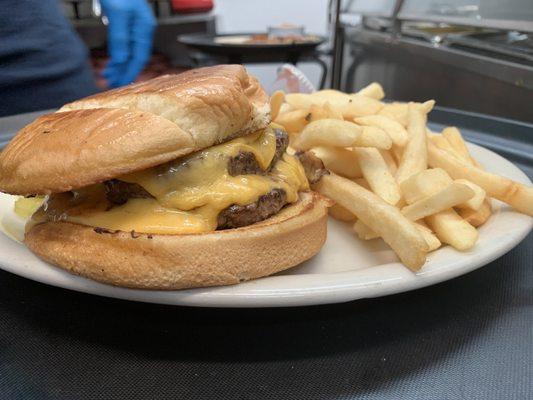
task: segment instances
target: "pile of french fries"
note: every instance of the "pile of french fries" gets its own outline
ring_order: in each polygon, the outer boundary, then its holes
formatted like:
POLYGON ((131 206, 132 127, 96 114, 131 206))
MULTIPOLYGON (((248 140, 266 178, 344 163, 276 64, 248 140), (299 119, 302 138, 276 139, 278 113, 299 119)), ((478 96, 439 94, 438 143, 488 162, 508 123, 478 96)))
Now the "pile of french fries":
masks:
POLYGON ((492 214, 491 197, 505 202, 518 211, 533 217, 533 188, 486 171, 471 156, 459 129, 447 126, 440 134, 430 131, 427 126, 427 117, 436 102, 432 100, 421 103, 383 103, 384 91, 378 83, 373 83, 356 93, 349 94, 334 90, 323 90, 308 94, 286 94, 278 91, 271 96, 272 117, 275 123, 284 127, 290 138, 290 151, 309 151, 319 158, 330 172, 313 185, 313 189, 334 200, 336 204, 330 208, 330 215, 342 221, 349 221, 360 239, 368 240, 380 237, 389 244, 404 264, 413 271, 420 269, 426 261, 427 253, 447 244, 462 252, 471 249, 478 240, 477 228, 485 223, 492 214))

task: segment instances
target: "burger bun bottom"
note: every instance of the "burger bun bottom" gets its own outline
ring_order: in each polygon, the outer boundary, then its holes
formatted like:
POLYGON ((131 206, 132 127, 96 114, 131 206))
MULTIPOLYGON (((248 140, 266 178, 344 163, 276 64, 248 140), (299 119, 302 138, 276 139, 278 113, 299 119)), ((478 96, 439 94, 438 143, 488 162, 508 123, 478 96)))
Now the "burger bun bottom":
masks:
POLYGON ((301 192, 299 201, 283 208, 278 214, 264 221, 245 227, 199 234, 173 235, 162 235, 120 231, 111 232, 84 225, 66 222, 47 222, 35 225, 25 234, 25 244, 39 257, 68 271, 103 283, 130 288, 169 290, 233 284, 273 274, 299 264, 315 255, 325 243, 327 227, 327 207, 331 205, 329 200, 314 192, 301 192))

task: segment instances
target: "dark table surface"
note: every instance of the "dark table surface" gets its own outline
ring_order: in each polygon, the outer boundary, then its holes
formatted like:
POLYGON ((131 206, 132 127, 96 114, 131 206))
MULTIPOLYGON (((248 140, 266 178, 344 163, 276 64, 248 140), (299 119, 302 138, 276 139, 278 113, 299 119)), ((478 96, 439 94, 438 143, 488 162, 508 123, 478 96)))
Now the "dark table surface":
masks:
MULTIPOLYGON (((135 303, 83 294, 43 285, 0 270, 0 399, 149 399, 154 398, 211 399, 524 399, 533 397, 533 237, 531 233, 521 244, 504 256, 483 268, 459 278, 427 288, 387 297, 326 306, 278 309, 202 309, 135 303)), ((531 178, 533 165, 529 151, 533 138, 532 126, 441 110, 434 113, 435 128, 442 122, 459 125, 470 139, 484 144, 516 162, 531 178), (504 138, 485 134, 492 130, 506 133, 504 138)), ((10 129, 26 122, 30 116, 0 120, 0 132, 9 137, 10 129)))

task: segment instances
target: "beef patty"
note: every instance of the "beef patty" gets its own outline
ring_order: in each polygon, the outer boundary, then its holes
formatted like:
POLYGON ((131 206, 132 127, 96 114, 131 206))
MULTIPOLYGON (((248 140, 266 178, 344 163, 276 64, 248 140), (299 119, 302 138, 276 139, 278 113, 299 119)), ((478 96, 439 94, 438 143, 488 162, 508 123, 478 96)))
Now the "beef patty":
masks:
POLYGON ((150 193, 146 191, 143 187, 139 185, 134 183, 130 183, 122 181, 116 179, 112 179, 104 182, 105 189, 105 193, 107 200, 111 203, 115 205, 120 205, 124 204, 131 198, 148 198, 153 197, 150 193))
POLYGON ((325 167, 321 159, 317 157, 310 151, 300 152, 296 153, 296 157, 298 158, 304 169, 304 171, 309 182, 309 183, 313 184, 318 182, 322 176, 330 174, 329 172, 325 167))
MULTIPOLYGON (((273 189, 268 193, 259 197, 258 201, 245 205, 232 205, 221 211, 218 217, 218 225, 217 229, 225 229, 243 227, 264 220, 277 213, 286 203, 286 192, 282 189, 273 189)), ((276 143, 276 149, 275 154, 267 170, 262 170, 257 161, 253 153, 247 152, 241 152, 228 160, 228 173, 232 176, 251 174, 265 174, 272 168, 285 152, 289 142, 287 133, 281 130, 275 129, 276 143)), ((127 202, 131 198, 148 198, 153 197, 140 185, 113 179, 104 182, 106 198, 112 205, 121 205, 127 202)))
POLYGON ((217 229, 225 229, 236 228, 250 225, 257 222, 264 220, 277 213, 286 203, 286 192, 282 189, 273 189, 268 193, 259 197, 259 198, 256 202, 242 206, 240 205, 232 205, 219 213, 217 223, 217 229))
POLYGON ((232 176, 251 174, 263 174, 272 168, 282 156, 284 154, 289 143, 289 139, 287 133, 279 129, 275 129, 274 131, 276 139, 276 148, 274 156, 267 170, 267 171, 262 170, 257 161, 254 154, 250 152, 241 152, 236 156, 229 159, 228 164, 228 173, 232 176))

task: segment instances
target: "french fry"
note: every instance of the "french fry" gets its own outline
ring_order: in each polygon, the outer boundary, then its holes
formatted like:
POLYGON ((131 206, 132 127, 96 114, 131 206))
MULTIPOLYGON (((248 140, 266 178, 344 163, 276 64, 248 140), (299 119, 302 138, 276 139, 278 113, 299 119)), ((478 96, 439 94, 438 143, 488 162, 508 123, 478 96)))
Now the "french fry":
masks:
POLYGON ((478 210, 466 209, 459 209, 458 212, 461 217, 466 221, 476 228, 482 225, 489 219, 492 214, 492 208, 488 199, 486 199, 482 204, 482 205, 478 210))
POLYGON ((310 96, 320 99, 327 102, 341 102, 341 103, 349 101, 350 95, 346 93, 337 90, 331 89, 324 89, 312 93, 310 96))
POLYGON ((329 215, 338 220, 346 222, 351 222, 355 220, 356 219, 355 215, 348 210, 342 206, 338 204, 334 204, 333 206, 328 209, 328 211, 329 215))
POLYGON ((390 204, 395 205, 400 200, 401 196, 399 188, 386 163, 383 157, 377 149, 373 148, 354 148, 353 150, 357 156, 362 173, 374 193, 390 204))
POLYGON ((406 130, 400 123, 395 120, 385 116, 381 115, 370 115, 370 116, 355 118, 354 120, 357 124, 367 126, 374 126, 380 128, 386 132, 390 137, 395 145, 402 147, 407 143, 408 139, 408 134, 406 130))
POLYGON ((290 93, 285 96, 285 100, 291 107, 295 109, 308 110, 313 105, 322 106, 328 100, 315 95, 298 93, 290 93))
POLYGON ((310 107, 308 121, 311 122, 323 119, 336 119, 343 120, 342 114, 331 107, 327 101, 323 106, 319 106, 314 104, 310 107))
POLYGON ((411 221, 407 220, 396 207, 392 206, 384 201, 378 196, 347 179, 334 174, 330 174, 322 177, 314 187, 319 192, 340 204, 346 208, 371 229, 384 239, 407 267, 415 271, 421 268, 425 261, 428 246, 423 236, 411 221))
POLYGON ((353 146, 362 147, 372 147, 380 149, 389 150, 392 146, 392 141, 390 137, 386 132, 379 128, 371 126, 363 126, 361 135, 354 141, 353 146))
POLYGON ((352 179, 354 182, 366 189, 370 191, 371 191, 370 185, 368 183, 365 178, 355 178, 357 179, 352 179))
POLYGON ((308 123, 308 118, 309 112, 306 110, 295 110, 285 113, 279 114, 274 122, 284 127, 285 130, 290 133, 302 131, 308 123))
POLYGON ((408 121, 407 114, 407 110, 408 106, 407 103, 394 102, 385 104, 381 110, 376 114, 380 115, 385 116, 396 121, 402 125, 402 126, 407 127, 408 121))
POLYGON ((374 239, 379 238, 379 235, 376 233, 370 228, 360 220, 358 220, 354 223, 353 228, 356 233, 361 240, 370 240, 374 239))
POLYGON ((323 119, 311 123, 307 125, 296 139, 292 145, 295 149, 302 150, 307 150, 314 147, 324 146, 345 147, 352 147, 362 133, 362 129, 355 124, 350 122, 331 119, 323 119))
POLYGON ((427 217, 425 219, 430 228, 434 231, 436 235, 441 242, 449 244, 458 250, 463 251, 470 249, 474 246, 478 238, 478 234, 477 230, 460 216, 452 209, 449 209, 427 217))
POLYGON ((380 84, 376 82, 372 83, 358 91, 356 94, 372 98, 378 100, 384 99, 385 95, 384 90, 380 84))
POLYGON ((466 160, 470 160, 471 163, 475 165, 475 163, 470 154, 467 148, 466 143, 463 138, 459 130, 455 127, 448 127, 442 130, 442 136, 447 139, 447 140, 455 151, 462 158, 466 160))
POLYGON ((419 105, 413 103, 409 103, 408 108, 408 132, 410 137, 404 149, 401 161, 398 167, 396 178, 400 184, 411 176, 427 168, 427 145, 426 128, 427 116, 419 105))
POLYGON ((445 137, 441 134, 437 134, 435 135, 430 137, 429 140, 438 147, 444 150, 449 152, 454 156, 461 158, 461 155, 458 153, 456 151, 445 137))
POLYGON ((493 197, 508 204, 520 212, 533 217, 533 188, 498 175, 490 173, 472 165, 464 160, 454 157, 450 157, 449 153, 430 143, 428 145, 428 153, 430 166, 444 169, 453 179, 465 179, 471 181, 485 190, 488 196, 493 197))
POLYGON ((352 119, 358 117, 376 114, 383 106, 381 102, 365 96, 357 95, 351 95, 347 103, 337 105, 331 102, 331 107, 339 107, 345 119, 352 119))
POLYGON ((385 161, 389 170, 393 177, 395 175, 397 171, 397 166, 393 156, 392 156, 390 151, 384 150, 380 150, 380 153, 385 161))
POLYGON ((403 154, 403 148, 394 144, 393 145, 390 150, 393 157, 397 166, 400 164, 403 154))
MULTIPOLYGON (((423 220, 422 220, 415 223, 414 224, 424 238, 429 249, 429 251, 433 251, 437 249, 442 245, 440 241, 427 226, 423 220)), ((359 220, 354 223, 353 228, 356 233, 360 239, 365 240, 370 240, 375 239, 380 237, 360 220, 359 220)))
POLYGON ((282 105, 283 104, 285 95, 283 91, 277 90, 279 91, 274 92, 270 98, 271 119, 274 120, 276 119, 278 115, 282 105))
POLYGON ((280 108, 278 116, 280 114, 286 113, 290 111, 294 111, 294 109, 286 102, 282 104, 280 108))
POLYGON ((439 137, 442 135, 439 133, 433 132, 433 131, 426 127, 426 134, 428 138, 430 140, 435 137, 439 137))
POLYGON ((321 159, 327 169, 344 177, 351 178, 359 178, 363 176, 355 152, 348 149, 337 147, 327 147, 315 147, 310 150, 314 155, 321 159))
POLYGON ((426 242, 429 248, 429 251, 433 251, 437 249, 441 246, 441 242, 440 241, 427 226, 423 220, 416 222, 415 225, 422 235, 423 235, 426 242))
POLYGON ((401 192, 407 203, 411 204, 433 195, 451 185, 453 180, 443 169, 437 168, 422 171, 414 175, 400 184, 401 192))
MULTIPOLYGON (((392 102, 384 105, 377 113, 379 115, 385 116, 395 120, 403 126, 406 127, 408 126, 408 103, 398 102, 392 102)), ((435 100, 430 100, 423 103, 415 103, 420 109, 424 114, 428 114, 432 109, 435 103, 435 100)))
POLYGON ((323 106, 323 108, 328 114, 328 118, 342 120, 344 119, 342 113, 338 110, 331 106, 332 105, 328 102, 325 102, 323 106))
POLYGON ((427 224, 424 220, 420 220, 415 222, 415 225, 420 226, 424 228, 425 228, 431 232, 432 232, 428 225, 427 224))
POLYGON ((406 203, 404 198, 402 197, 398 203, 397 202, 396 207, 400 209, 407 205, 407 203, 406 203))
POLYGON ((453 182, 453 183, 441 191, 402 208, 401 213, 407 218, 413 221, 417 221, 430 215, 435 214, 448 209, 465 202, 475 196, 475 192, 469 186, 461 183, 453 182))
POLYGON ((326 96, 314 94, 307 94, 295 93, 286 95, 286 102, 290 104, 293 108, 300 109, 304 109, 308 110, 313 104, 323 106, 326 102, 330 103, 331 107, 340 111, 345 119, 351 119, 363 116, 376 114, 383 106, 381 102, 365 96, 340 94, 343 96, 337 95, 333 99, 331 95, 326 96))
POLYGON ((472 198, 463 203, 458 204, 454 207, 465 209, 463 208, 475 210, 479 210, 482 206, 486 197, 486 192, 482 188, 475 184, 465 179, 458 179, 454 182, 466 185, 472 189, 475 194, 472 198))
POLYGON ((432 110, 435 104, 435 100, 429 100, 425 102, 420 104, 420 107, 425 114, 429 114, 432 110))
POLYGON ((446 137, 448 141, 455 151, 454 155, 457 155, 470 163, 475 166, 479 168, 483 169, 479 163, 471 156, 465 141, 460 132, 457 128, 453 127, 449 127, 444 129, 442 133, 444 137, 446 137))
POLYGON ((329 119, 330 117, 329 113, 326 110, 323 106, 319 106, 319 105, 314 104, 309 108, 308 121, 312 122, 323 119, 329 119))

